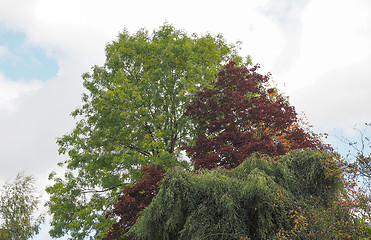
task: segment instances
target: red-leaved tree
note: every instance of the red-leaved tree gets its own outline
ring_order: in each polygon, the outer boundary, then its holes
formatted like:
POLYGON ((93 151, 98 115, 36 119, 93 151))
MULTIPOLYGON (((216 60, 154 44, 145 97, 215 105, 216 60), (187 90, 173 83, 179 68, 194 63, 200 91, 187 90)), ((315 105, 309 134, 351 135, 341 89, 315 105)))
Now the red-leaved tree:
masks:
POLYGON ((150 204, 153 198, 157 194, 159 190, 158 185, 159 181, 162 180, 165 174, 165 170, 161 166, 157 165, 148 165, 142 170, 143 176, 140 180, 131 187, 126 187, 123 191, 122 195, 115 204, 113 210, 106 214, 106 219, 111 215, 119 217, 119 221, 113 225, 107 235, 103 240, 113 240, 130 239, 130 237, 124 237, 124 233, 136 222, 139 213, 146 207, 150 204))
POLYGON ((218 79, 213 84, 213 88, 198 92, 195 100, 187 108, 187 114, 199 125, 199 133, 194 145, 184 147, 192 160, 196 169, 203 168, 210 169, 222 166, 228 169, 235 168, 253 152, 257 152, 273 156, 283 155, 290 150, 308 148, 317 149, 322 147, 320 140, 315 134, 303 128, 294 107, 289 104, 288 99, 278 93, 276 88, 268 88, 269 75, 262 75, 257 73, 258 65, 250 69, 239 67, 233 62, 229 62, 218 75, 218 79))
MULTIPOLYGON (((276 88, 268 88, 267 83, 270 75, 264 76, 256 72, 259 66, 250 69, 236 66, 235 62, 230 62, 219 74, 217 80, 212 84, 213 88, 198 92, 195 100, 187 108, 186 114, 199 126, 199 133, 194 145, 185 147, 193 162, 196 169, 203 168, 211 169, 220 166, 231 169, 236 167, 253 152, 258 152, 272 156, 282 155, 293 149, 299 149, 310 148, 315 149, 322 148, 321 142, 316 135, 303 128, 294 107, 290 106, 288 100, 277 92, 276 88)), ((143 177, 131 187, 126 187, 115 205, 113 210, 106 215, 106 217, 113 215, 118 217, 119 221, 112 226, 105 240, 112 240, 131 239, 127 236, 123 236, 136 221, 141 211, 150 204, 153 198, 159 191, 158 183, 164 177, 165 171, 161 166, 151 165, 143 169, 143 177)))

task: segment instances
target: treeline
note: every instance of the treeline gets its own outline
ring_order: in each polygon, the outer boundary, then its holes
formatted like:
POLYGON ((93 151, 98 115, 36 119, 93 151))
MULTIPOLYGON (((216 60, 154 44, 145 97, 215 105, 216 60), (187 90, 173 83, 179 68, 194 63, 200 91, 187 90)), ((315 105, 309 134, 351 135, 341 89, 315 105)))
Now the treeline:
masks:
MULTIPOLYGON (((106 63, 102 66, 94 66, 91 72, 83 75, 86 91, 82 96, 83 104, 71 114, 78 120, 75 128, 58 140, 59 152, 66 155, 66 160, 59 164, 67 169, 63 178, 51 172, 50 177, 55 183, 45 190, 51 195, 47 205, 52 216, 50 235, 55 238, 70 234, 74 240, 91 238, 100 239, 356 239, 370 237, 368 194, 361 191, 348 177, 362 173, 356 162, 351 166, 321 140, 321 136, 312 132, 308 126, 301 120, 287 98, 269 83, 270 74, 264 75, 258 73, 259 65, 252 66, 250 58, 244 58, 238 55, 239 45, 227 43, 222 36, 188 34, 166 23, 150 35, 144 28, 133 35, 124 30, 117 39, 106 46, 106 63)), ((364 155, 362 169, 369 167, 369 157, 364 155)))

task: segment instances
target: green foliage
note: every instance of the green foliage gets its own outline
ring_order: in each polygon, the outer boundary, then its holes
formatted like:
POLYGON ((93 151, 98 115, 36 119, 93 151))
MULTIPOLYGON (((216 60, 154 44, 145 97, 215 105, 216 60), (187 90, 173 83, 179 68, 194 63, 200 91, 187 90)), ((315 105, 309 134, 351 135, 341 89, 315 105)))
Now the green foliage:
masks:
POLYGON ((40 196, 35 196, 35 186, 34 188, 35 181, 32 176, 26 176, 22 173, 18 173, 13 182, 6 183, 1 190, 0 203, 0 218, 2 219, 2 223, 0 227, 0 239, 19 240, 26 240, 39 233, 40 224, 44 221, 44 215, 35 216, 35 212, 38 210, 39 200, 40 196))
POLYGON ((369 237, 360 237, 360 240, 369 240, 371 237, 371 228, 370 224, 366 224, 364 220, 361 220, 360 225, 361 225, 360 228, 361 231, 365 232, 365 234, 369 237))
POLYGON ((84 105, 71 114, 79 120, 74 130, 58 140, 60 154, 68 154, 68 159, 62 164, 67 168, 64 179, 51 174, 50 178, 54 180, 54 185, 47 188, 47 192, 52 196, 47 204, 53 217, 51 236, 60 237, 68 233, 75 239, 86 239, 90 233, 94 232, 95 236, 90 238, 102 239, 113 220, 103 218, 105 213, 112 209, 124 185, 139 178, 142 166, 149 164, 155 164, 167 169, 176 166, 188 167, 188 163, 180 158, 180 148, 183 143, 193 136, 195 127, 184 116, 185 106, 189 104, 194 93, 214 80, 220 67, 229 60, 242 61, 236 54, 237 47, 226 43, 222 36, 204 36, 190 35, 169 25, 165 24, 151 35, 144 29, 132 35, 126 30, 119 35, 117 39, 106 46, 106 61, 104 66, 94 66, 91 72, 83 75, 86 92, 83 96, 84 105))
POLYGON ((204 170, 194 173, 176 169, 168 172, 162 184, 161 189, 150 205, 143 211, 141 216, 127 233, 137 239, 274 239, 335 239, 349 229, 337 227, 324 229, 324 222, 317 216, 319 212, 328 211, 327 224, 333 226, 331 221, 339 221, 354 227, 351 216, 348 211, 341 215, 342 208, 334 211, 334 202, 342 189, 342 181, 338 163, 332 154, 313 151, 292 152, 292 153, 275 159, 265 156, 254 155, 233 170, 216 169, 209 171, 204 170), (326 238, 317 238, 324 235, 326 238))

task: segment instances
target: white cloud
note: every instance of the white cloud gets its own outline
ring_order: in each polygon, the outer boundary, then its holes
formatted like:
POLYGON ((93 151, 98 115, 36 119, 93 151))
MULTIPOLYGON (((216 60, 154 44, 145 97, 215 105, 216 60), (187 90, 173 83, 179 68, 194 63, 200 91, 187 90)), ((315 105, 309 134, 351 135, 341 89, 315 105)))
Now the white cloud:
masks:
POLYGON ((301 17, 303 11, 309 2, 309 0, 299 0, 295 1, 279 0, 270 0, 266 5, 260 8, 262 13, 269 19, 270 19, 272 24, 279 30, 280 38, 277 39, 278 34, 275 34, 269 37, 274 41, 278 41, 282 43, 275 47, 276 52, 273 54, 264 56, 264 58, 271 59, 271 62, 269 67, 270 71, 276 79, 280 80, 279 76, 295 67, 295 61, 300 52, 300 43, 302 36, 301 37, 302 21, 301 17))
POLYGON ((226 11, 225 1, 202 2, 194 0, 177 4, 172 1, 137 1, 125 2, 116 0, 104 1, 76 1, 68 0, 64 1, 44 0, 5 0, 0 2, 0 28, 4 28, 25 33, 27 46, 36 46, 47 52, 48 56, 57 60, 59 68, 57 76, 41 84, 37 82, 12 82, 3 76, 0 79, 0 108, 12 114, 0 115, 0 145, 5 147, 0 150, 0 158, 6 161, 0 171, 3 177, 15 175, 16 172, 26 168, 32 173, 36 173, 43 176, 52 169, 56 169, 56 163, 61 159, 57 154, 56 139, 73 128, 73 120, 69 115, 72 110, 81 104, 80 97, 83 90, 81 74, 87 71, 95 64, 100 65, 104 64, 104 48, 106 43, 115 39, 119 32, 126 28, 133 33, 143 26, 150 30, 158 27, 167 20, 178 28, 184 29, 190 33, 195 32, 201 34, 209 31, 213 34, 222 33, 230 43, 241 39, 244 44, 244 52, 253 56, 255 62, 260 62, 264 68, 272 65, 284 42, 277 26, 258 12, 256 8, 264 6, 266 1, 254 2, 236 1, 231 5, 233 12, 226 11))
MULTIPOLYGON (((13 105, 12 114, 4 115, 0 117, 0 156, 2 163, 0 170, 0 177, 5 178, 12 177, 19 171, 26 169, 27 173, 36 175, 41 190, 47 183, 46 176, 51 170, 58 170, 56 163, 64 159, 64 155, 58 157, 56 139, 71 130, 74 125, 74 121, 69 115, 72 110, 81 104, 80 97, 83 90, 81 74, 87 71, 95 64, 100 65, 104 64, 104 48, 106 43, 115 39, 119 32, 126 28, 133 33, 144 26, 150 31, 166 21, 190 33, 195 32, 201 34, 208 32, 215 34, 222 33, 230 43, 241 39, 244 44, 244 52, 253 56, 255 62, 260 62, 263 67, 267 67, 274 62, 274 55, 278 55, 280 47, 283 43, 282 37, 276 25, 263 17, 254 9, 264 3, 263 1, 247 3, 243 1, 237 1, 230 6, 223 1, 197 1, 193 0, 180 4, 173 1, 76 1, 68 0, 64 1, 42 0, 5 0, 0 2, 0 23, 7 29, 16 30, 26 33, 26 44, 39 47, 47 52, 48 56, 57 60, 59 68, 57 76, 47 81, 32 95, 16 95, 14 99, 18 99, 19 104, 13 105), (233 6, 233 13, 226 9, 233 6)), ((16 90, 21 90, 20 83, 13 82, 16 90)))
POLYGON ((371 121, 371 111, 369 111, 369 104, 371 101, 371 96, 370 92, 371 86, 371 74, 369 68, 371 62, 370 60, 360 64, 353 65, 342 68, 335 69, 325 74, 314 83, 293 93, 292 99, 296 107, 298 105, 300 110, 304 111, 309 118, 315 125, 318 128, 331 130, 335 128, 348 128, 353 125, 371 121))
MULTIPOLYGON (((317 129, 329 132, 335 128, 342 129, 371 120, 371 113, 368 105, 371 100, 369 92, 371 88, 371 76, 369 70, 371 63, 371 3, 366 1, 352 1, 348 0, 334 1, 311 0, 304 8, 300 19, 301 27, 294 37, 299 41, 295 45, 299 50, 294 57, 293 65, 283 71, 279 71, 275 78, 280 84, 285 83, 284 91, 290 96, 291 102, 298 110, 304 112, 317 129)), ((290 52, 282 52, 283 56, 289 56, 290 52)), ((277 62, 275 66, 280 66, 281 62, 277 62)))
POLYGON ((344 0, 338 1, 327 1, 313 0, 308 4, 304 10, 301 18, 302 26, 299 46, 300 52, 295 61, 295 65, 288 71, 282 75, 289 87, 290 91, 312 84, 317 81, 320 77, 328 72, 340 67, 344 67, 361 63, 370 57, 370 6, 363 6, 364 2, 344 0))
POLYGON ((345 66, 361 62, 366 59, 370 50, 369 41, 365 36, 368 29, 370 20, 369 9, 363 8, 359 1, 319 1, 317 0, 308 5, 307 9, 303 14, 303 26, 302 55, 307 56, 308 59, 313 60, 319 65, 323 65, 326 70, 331 66, 345 66))
MULTIPOLYGON (((72 110, 79 105, 79 101, 82 91, 81 82, 74 74, 52 79, 43 85, 38 91, 31 95, 24 95, 21 100, 23 104, 19 104, 16 109, 12 114, 2 114, 0 118, 0 133, 1 131, 0 144, 1 148, 0 155, 0 159, 2 159, 2 166, 0 173, 1 177, 9 177, 26 168, 27 172, 45 177, 50 170, 56 168, 56 163, 61 160, 57 151, 56 139, 72 129, 74 121, 69 115, 72 110)), ((45 179, 40 180, 45 183, 45 179)))
POLYGON ((34 80, 29 82, 21 81, 12 81, 6 78, 5 75, 0 72, 0 114, 6 114, 13 113, 16 109, 20 101, 22 96, 30 95, 34 93, 42 87, 41 81, 34 80))
MULTIPOLYGON (((27 44, 40 47, 51 57, 58 61, 59 69, 57 77, 42 85, 36 83, 12 82, 1 76, 2 92, 0 100, 0 109, 13 112, 15 116, 7 118, 8 129, 16 128, 24 122, 15 119, 34 119, 21 131, 15 131, 18 135, 13 143, 19 147, 24 133, 37 137, 37 141, 50 141, 49 158, 55 158, 54 139, 73 127, 64 122, 71 122, 68 113, 80 104, 81 84, 81 74, 90 70, 90 66, 104 64, 104 47, 107 42, 112 41, 123 28, 128 28, 132 33, 144 26, 150 30, 158 27, 166 20, 187 31, 202 34, 209 31, 213 34, 221 33, 231 42, 238 40, 243 41, 243 54, 251 54, 254 61, 262 65, 262 73, 272 70, 275 81, 279 83, 286 83, 286 91, 292 98, 294 104, 321 124, 322 114, 341 117, 342 112, 336 104, 342 102, 342 109, 353 111, 352 116, 358 116, 341 96, 349 89, 344 80, 335 83, 333 73, 351 65, 368 62, 370 46, 369 6, 367 1, 322 1, 318 0, 294 2, 281 0, 278 4, 273 1, 235 1, 227 4, 223 1, 197 1, 177 2, 165 0, 155 1, 137 1, 125 2, 116 0, 97 1, 11 0, 0 1, 0 23, 2 28, 25 32, 27 44), (320 111, 324 99, 328 102, 329 110, 320 111), (309 102, 309 95, 314 96, 323 95, 309 102), (313 91, 300 91, 304 86, 306 90, 313 89, 313 91), (36 128, 43 129, 36 132, 36 128)), ((360 102, 368 97, 364 94, 347 93, 351 99, 356 99, 360 102)), ((28 157, 37 162, 39 146, 35 146, 30 151, 36 154, 28 157)), ((365 85, 364 69, 360 67, 359 85, 365 85)))
MULTIPOLYGON (((1 178, 12 177, 20 170, 28 169, 30 173, 36 174, 44 185, 47 173, 53 169, 57 169, 56 164, 62 157, 57 156, 56 139, 73 128, 74 122, 68 114, 81 103, 82 83, 81 74, 87 71, 95 64, 100 65, 104 64, 104 47, 106 43, 115 39, 119 32, 126 28, 133 33, 142 27, 146 27, 149 31, 160 26, 165 20, 190 33, 222 33, 230 43, 239 40, 243 42, 243 54, 251 54, 253 61, 262 64, 262 73, 271 71, 276 82, 280 84, 287 83, 284 89, 291 97, 292 103, 300 111, 304 111, 314 125, 325 130, 337 127, 344 128, 371 118, 368 104, 371 100, 368 91, 371 87, 371 77, 369 72, 370 60, 371 35, 370 2, 366 0, 332 0, 272 1, 248 1, 242 0, 229 2, 223 1, 179 1, 161 0, 157 1, 85 0, 78 1, 70 0, 1 0, 0 5, 0 28, 20 31, 26 34, 26 44, 39 47, 58 62, 59 70, 57 76, 43 83, 37 82, 12 82, 0 74, 0 157, 2 164, 0 171, 1 178)), ((0 48, 0 57, 8 54, 6 48, 0 48)))

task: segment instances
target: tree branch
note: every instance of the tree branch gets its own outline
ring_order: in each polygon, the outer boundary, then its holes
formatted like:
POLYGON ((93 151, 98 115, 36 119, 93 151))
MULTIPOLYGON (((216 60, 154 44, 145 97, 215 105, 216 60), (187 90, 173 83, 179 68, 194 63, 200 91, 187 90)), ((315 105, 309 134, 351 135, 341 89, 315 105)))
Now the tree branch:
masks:
POLYGON ((140 149, 139 148, 132 145, 125 145, 124 143, 124 146, 128 148, 138 152, 143 155, 148 157, 152 155, 151 154, 147 152, 140 149))
POLYGON ((82 193, 86 194, 84 193, 103 193, 117 188, 121 186, 125 185, 125 183, 120 183, 122 184, 119 184, 115 186, 108 188, 100 190, 92 189, 84 189, 83 188, 82 193))

